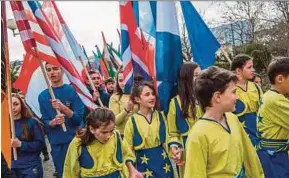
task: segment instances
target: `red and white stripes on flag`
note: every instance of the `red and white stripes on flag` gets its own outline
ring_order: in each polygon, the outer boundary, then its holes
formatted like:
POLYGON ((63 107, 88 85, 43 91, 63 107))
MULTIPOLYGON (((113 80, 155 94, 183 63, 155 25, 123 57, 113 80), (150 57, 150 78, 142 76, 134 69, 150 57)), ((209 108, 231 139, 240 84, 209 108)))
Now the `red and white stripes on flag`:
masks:
POLYGON ((45 36, 42 31, 39 27, 35 18, 32 12, 25 8, 23 3, 20 1, 11 1, 10 3, 19 32, 26 53, 30 53, 36 56, 35 53, 35 47, 37 47, 39 52, 39 56, 42 60, 47 61, 47 62, 57 66, 60 66, 60 64, 56 58, 53 52, 49 46, 49 44, 45 36))
MULTIPOLYGON (((30 38, 35 40, 38 48, 39 52, 46 55, 49 54, 49 57, 52 57, 53 61, 49 61, 53 64, 57 63, 61 65, 68 79, 80 97, 83 102, 87 107, 91 109, 96 108, 96 106, 93 101, 91 95, 88 90, 85 84, 84 84, 80 75, 72 64, 69 60, 69 56, 63 45, 61 41, 56 34, 52 26, 40 7, 39 2, 33 1, 22 1, 12 2, 11 0, 11 6, 14 13, 15 18, 17 18, 15 14, 21 11, 21 19, 19 17, 18 20, 20 20, 27 19, 30 26, 25 25, 26 30, 31 30, 32 34, 32 38, 30 35, 30 38)), ((47 59, 41 56, 39 56, 44 60, 47 59)), ((17 23, 17 26, 19 26, 20 23, 17 23)), ((22 40, 26 39, 21 37, 22 40)), ((37 100, 34 102, 38 102, 37 100)), ((30 52, 31 51, 25 51, 30 52)))

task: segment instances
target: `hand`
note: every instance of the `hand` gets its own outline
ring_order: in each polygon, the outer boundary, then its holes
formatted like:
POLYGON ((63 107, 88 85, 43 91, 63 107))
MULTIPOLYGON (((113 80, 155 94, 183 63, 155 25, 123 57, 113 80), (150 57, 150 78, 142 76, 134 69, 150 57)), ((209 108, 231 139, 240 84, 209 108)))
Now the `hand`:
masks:
POLYGON ((94 91, 96 92, 93 92, 93 100, 96 101, 97 101, 100 95, 98 91, 94 91))
POLYGON ((182 154, 182 150, 178 147, 174 147, 176 146, 172 147, 171 146, 172 158, 176 163, 177 164, 181 162, 182 161, 181 158, 182 154))
POLYGON ((21 147, 21 141, 17 138, 13 139, 11 139, 11 147, 16 148, 21 147))
POLYGON ((51 120, 49 124, 50 124, 50 126, 54 127, 56 125, 60 125, 64 123, 65 119, 64 118, 64 114, 60 114, 56 115, 56 117, 52 120, 51 120))
POLYGON ((52 99, 50 100, 53 108, 56 109, 60 110, 60 112, 63 108, 64 104, 58 99, 52 99))
POLYGON ((134 108, 134 103, 130 100, 129 100, 126 106, 126 110, 129 112, 132 112, 134 108))
POLYGON ((129 177, 130 178, 144 178, 144 177, 143 173, 141 173, 135 169, 134 170, 130 172, 129 177))

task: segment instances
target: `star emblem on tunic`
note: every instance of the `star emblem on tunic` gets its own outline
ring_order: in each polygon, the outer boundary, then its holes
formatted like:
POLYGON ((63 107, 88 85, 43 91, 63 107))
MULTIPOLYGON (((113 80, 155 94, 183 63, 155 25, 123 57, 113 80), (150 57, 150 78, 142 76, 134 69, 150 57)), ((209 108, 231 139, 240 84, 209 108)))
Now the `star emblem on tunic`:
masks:
POLYGON ((166 173, 170 171, 170 165, 168 165, 167 162, 163 168, 165 170, 165 174, 166 173))
POLYGON ((148 164, 149 157, 148 159, 145 154, 144 156, 139 158, 142 160, 141 163, 142 164, 148 164))
POLYGON ((164 160, 167 158, 167 155, 165 151, 163 151, 161 155, 162 155, 164 160))
POLYGON ((246 128, 246 122, 244 121, 242 123, 241 121, 241 125, 244 127, 242 128, 246 128))
POLYGON ((259 123, 263 123, 263 116, 262 118, 259 114, 257 117, 258 124, 259 123))
POLYGON ((146 178, 153 177, 153 172, 148 169, 147 168, 145 173, 144 171, 144 174, 146 178))

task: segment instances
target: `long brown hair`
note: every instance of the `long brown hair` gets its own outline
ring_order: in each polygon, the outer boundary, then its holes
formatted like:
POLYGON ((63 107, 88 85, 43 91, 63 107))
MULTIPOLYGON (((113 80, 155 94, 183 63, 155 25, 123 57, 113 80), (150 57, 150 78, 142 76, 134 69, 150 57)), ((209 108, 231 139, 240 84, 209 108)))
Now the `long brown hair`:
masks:
MULTIPOLYGON (((34 118, 33 117, 32 113, 23 100, 22 100, 20 95, 14 93, 13 92, 12 97, 16 98, 20 101, 21 109, 21 113, 20 111, 21 117, 21 118, 26 120, 30 119, 34 118)), ((22 122, 21 125, 22 132, 21 137, 22 140, 27 141, 32 141, 34 139, 34 135, 33 131, 30 130, 28 126, 28 122, 22 122)))
POLYGON ((191 62, 185 62, 181 67, 178 78, 178 94, 180 97, 182 112, 182 113, 184 117, 185 118, 189 117, 189 106, 191 110, 191 117, 195 119, 196 115, 196 98, 194 88, 194 72, 197 67, 198 69, 198 64, 191 62))
POLYGON ((118 72, 116 74, 116 94, 120 95, 119 96, 119 102, 123 94, 123 91, 119 85, 118 81, 119 75, 120 74, 124 73, 123 72, 123 67, 121 66, 118 70, 118 72))
POLYGON ((77 136, 81 138, 81 144, 84 145, 88 145, 92 143, 95 138, 95 137, 90 131, 90 127, 94 128, 95 129, 99 128, 101 126, 105 126, 109 125, 110 121, 115 122, 115 117, 114 113, 110 110, 106 108, 102 107, 103 108, 97 108, 89 113, 86 118, 86 122, 85 127, 86 128, 78 129, 77 134, 77 136))

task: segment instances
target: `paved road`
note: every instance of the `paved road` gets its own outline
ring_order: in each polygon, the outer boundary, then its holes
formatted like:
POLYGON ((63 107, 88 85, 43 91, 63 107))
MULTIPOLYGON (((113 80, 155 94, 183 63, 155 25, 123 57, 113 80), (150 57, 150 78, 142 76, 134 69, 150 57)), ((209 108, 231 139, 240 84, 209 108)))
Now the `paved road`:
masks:
MULTIPOLYGON (((52 160, 52 158, 50 154, 50 143, 49 145, 48 140, 46 137, 46 141, 48 149, 50 160, 45 162, 43 162, 44 176, 44 178, 53 178, 53 174, 55 171, 54 166, 52 160)), ((41 154, 42 159, 43 159, 43 155, 41 154)))

